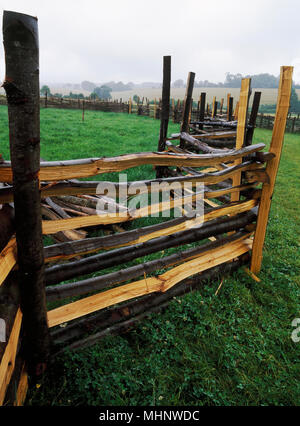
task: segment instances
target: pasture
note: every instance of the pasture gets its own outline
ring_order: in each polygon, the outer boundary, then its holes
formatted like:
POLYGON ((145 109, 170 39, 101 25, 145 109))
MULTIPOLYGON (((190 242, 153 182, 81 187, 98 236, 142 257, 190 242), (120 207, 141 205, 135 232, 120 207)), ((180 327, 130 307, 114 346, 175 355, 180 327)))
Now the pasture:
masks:
MULTIPOLYGON (((26 405, 262 405, 300 405, 299 370, 300 343, 293 342, 291 338, 293 319, 300 316, 300 266, 299 251, 300 223, 299 216, 300 178, 299 165, 300 151, 299 136, 286 134, 282 158, 273 200, 264 254, 264 259, 260 283, 256 283, 241 269, 229 277, 211 282, 199 291, 174 300, 163 313, 154 315, 126 334, 119 336, 109 336, 90 348, 62 355, 56 359, 39 386, 30 388, 26 405), (222 287, 217 291, 222 280, 222 287)), ((160 121, 132 115, 86 111, 85 122, 81 122, 81 111, 71 110, 41 109, 41 156, 47 160, 69 159, 156 150, 160 121)), ((7 109, 3 105, 0 109, 1 151, 5 159, 9 159, 7 109)), ((268 145, 271 138, 271 131, 256 129, 254 143, 263 142, 268 145)), ((146 165, 143 170, 143 179, 153 177, 155 171, 146 165)), ((170 122, 169 133, 178 131, 178 126, 170 122)), ((129 179, 140 179, 141 175, 129 175, 129 179)))

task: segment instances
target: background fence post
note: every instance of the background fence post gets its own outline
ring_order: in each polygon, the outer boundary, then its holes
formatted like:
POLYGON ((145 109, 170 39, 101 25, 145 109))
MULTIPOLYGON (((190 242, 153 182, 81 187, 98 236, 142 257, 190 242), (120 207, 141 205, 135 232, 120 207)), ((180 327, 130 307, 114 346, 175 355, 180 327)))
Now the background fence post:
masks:
MULTIPOLYGON (((238 117, 237 130, 235 150, 239 150, 244 146, 246 134, 246 130, 248 107, 250 94, 250 90, 251 78, 246 78, 242 80, 240 94, 238 105, 236 108, 238 109, 238 117)), ((232 178, 232 187, 240 185, 241 181, 241 173, 236 173, 232 178)), ((240 200, 240 192, 238 191, 231 194, 231 200, 232 202, 240 200)), ((234 162, 234 165, 238 165, 242 162, 242 158, 234 162)))
MULTIPOLYGON (((189 132, 189 121, 190 113, 192 98, 193 86, 194 88, 195 73, 191 72, 189 72, 188 77, 185 96, 184 101, 183 112, 182 121, 181 125, 180 132, 189 132)), ((184 141, 180 139, 180 145, 183 149, 184 145, 184 141)))
POLYGON ((27 363, 29 373, 35 376, 41 375, 46 367, 49 354, 49 348, 50 342, 47 319, 44 277, 44 260, 41 213, 39 172, 40 166, 40 109, 38 28, 37 19, 31 16, 13 12, 4 11, 3 20, 3 31, 6 66, 6 76, 3 85, 6 92, 8 105, 9 126, 11 161, 13 177, 16 234, 18 253, 18 275, 21 297, 21 307, 23 314, 24 338, 25 349, 24 353, 27 363))
MULTIPOLYGON (((227 121, 231 121, 230 114, 230 101, 231 95, 229 92, 227 95, 227 121)), ((232 109, 232 106, 231 107, 232 109)))
MULTIPOLYGON (((205 117, 205 112, 206 96, 206 92, 202 92, 200 96, 200 106, 199 117, 199 121, 204 121, 205 117)), ((199 129, 202 130, 203 128, 203 124, 199 124, 199 129)))
POLYGON ((246 132, 245 145, 246 146, 248 146, 252 144, 253 134, 254 136, 254 131, 256 123, 257 115, 258 113, 261 96, 261 92, 255 92, 249 120, 248 124, 252 127, 249 127, 246 132))
MULTIPOLYGON (((167 135, 169 119, 170 109, 170 95, 171 73, 171 56, 163 56, 163 81, 162 94, 161 111, 160 132, 158 144, 158 151, 160 152, 165 150, 165 146, 167 135)), ((160 166, 156 168, 156 177, 158 178, 163 177, 166 168, 160 166)))

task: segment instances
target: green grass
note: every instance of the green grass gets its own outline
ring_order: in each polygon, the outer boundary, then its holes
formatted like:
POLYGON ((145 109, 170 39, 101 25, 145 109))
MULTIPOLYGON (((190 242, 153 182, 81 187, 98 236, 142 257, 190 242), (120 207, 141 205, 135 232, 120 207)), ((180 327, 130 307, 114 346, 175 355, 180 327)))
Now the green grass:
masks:
MULTIPOLYGON (((219 294, 214 296, 220 281, 213 281, 202 290, 173 300, 164 313, 154 315, 140 324, 136 329, 124 335, 106 338, 90 348, 60 356, 49 369, 40 387, 31 387, 27 399, 27 405, 249 405, 300 405, 299 365, 300 343, 295 343, 291 340, 292 320, 300 315, 300 219, 299 210, 300 188, 300 136, 287 134, 286 137, 269 220, 260 284, 255 282, 241 269, 225 279, 219 294)), ((86 121, 82 124, 80 112, 76 111, 49 110, 41 110, 41 127, 42 157, 48 160, 108 155, 116 155, 120 153, 155 150, 160 122, 147 118, 109 113, 86 112, 86 121)), ((0 107, 1 152, 8 158, 7 108, 0 107)), ((154 176, 151 166, 130 171, 130 179, 144 178, 154 176)), ((255 142, 270 143, 271 131, 256 129, 255 142)), ((170 132, 176 132, 179 126, 171 125, 170 132)))

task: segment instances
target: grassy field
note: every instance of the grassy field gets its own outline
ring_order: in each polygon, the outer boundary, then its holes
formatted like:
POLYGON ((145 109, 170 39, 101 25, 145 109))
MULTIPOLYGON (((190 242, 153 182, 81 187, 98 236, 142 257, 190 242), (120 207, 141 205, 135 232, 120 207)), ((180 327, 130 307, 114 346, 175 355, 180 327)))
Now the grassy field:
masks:
MULTIPOLYGON (((214 296, 221 281, 213 281, 202 290, 173 300, 164 313, 153 315, 134 330, 124 335, 106 338, 90 348, 60 356, 50 369, 39 387, 31 387, 25 405, 145 405, 300 405, 300 399, 300 343, 294 343, 291 338, 293 318, 300 318, 300 218, 299 209, 300 187, 300 136, 287 134, 271 211, 264 253, 263 267, 260 275, 261 283, 255 283, 242 269, 224 280, 220 292, 214 296)), ((110 155, 156 149, 160 121, 147 118, 110 113, 86 111, 86 121, 82 124, 80 111, 65 111, 49 109, 41 111, 41 135, 42 157, 48 160, 110 155)), ((8 159, 7 108, 0 107, 1 153, 8 159)), ((129 180, 155 176, 152 167, 144 167, 129 172, 129 180)), ((271 131, 256 129, 254 142, 265 142, 268 146, 271 136, 271 131)), ((178 130, 178 125, 170 124, 170 133, 178 130)))

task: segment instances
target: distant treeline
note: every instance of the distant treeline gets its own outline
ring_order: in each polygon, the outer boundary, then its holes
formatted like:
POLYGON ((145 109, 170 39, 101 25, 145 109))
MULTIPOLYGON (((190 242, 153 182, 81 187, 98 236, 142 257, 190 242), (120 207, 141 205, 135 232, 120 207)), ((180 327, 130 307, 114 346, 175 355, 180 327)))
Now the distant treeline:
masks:
MULTIPOLYGON (((224 82, 215 83, 208 80, 203 80, 195 81, 194 87, 196 88, 203 87, 237 88, 241 87, 241 82, 242 78, 251 78, 251 88, 278 88, 279 80, 279 76, 277 77, 271 74, 265 73, 252 75, 232 74, 228 72, 226 75, 224 82)), ((155 89, 163 87, 161 82, 145 82, 138 84, 131 82, 127 83, 111 81, 100 83, 96 83, 85 80, 78 84, 65 83, 64 85, 60 84, 61 87, 68 88, 71 90, 82 90, 93 93, 97 87, 105 86, 110 88, 112 92, 118 92, 132 90, 140 88, 151 88, 155 89)), ((172 84, 172 88, 186 88, 186 82, 182 79, 177 79, 172 84)), ((294 84, 294 88, 300 88, 300 84, 294 84)))
MULTIPOLYGON (((241 80, 244 78, 251 78, 251 88, 278 88, 279 80, 279 76, 277 77, 271 74, 265 73, 252 75, 232 74, 228 72, 226 75, 224 82, 214 83, 207 80, 203 80, 195 81, 194 87, 208 87, 239 88, 241 85, 241 80)), ((81 84, 82 89, 93 92, 96 87, 106 86, 110 88, 112 92, 117 91, 121 91, 132 90, 138 88, 162 88, 162 83, 146 82, 140 84, 136 84, 132 82, 125 84, 122 81, 118 82, 111 81, 100 84, 96 84, 88 81, 83 81, 81 84)), ((182 79, 177 79, 172 84, 172 88, 186 88, 186 82, 182 79)), ((300 84, 294 84, 294 88, 300 88, 300 84)))

